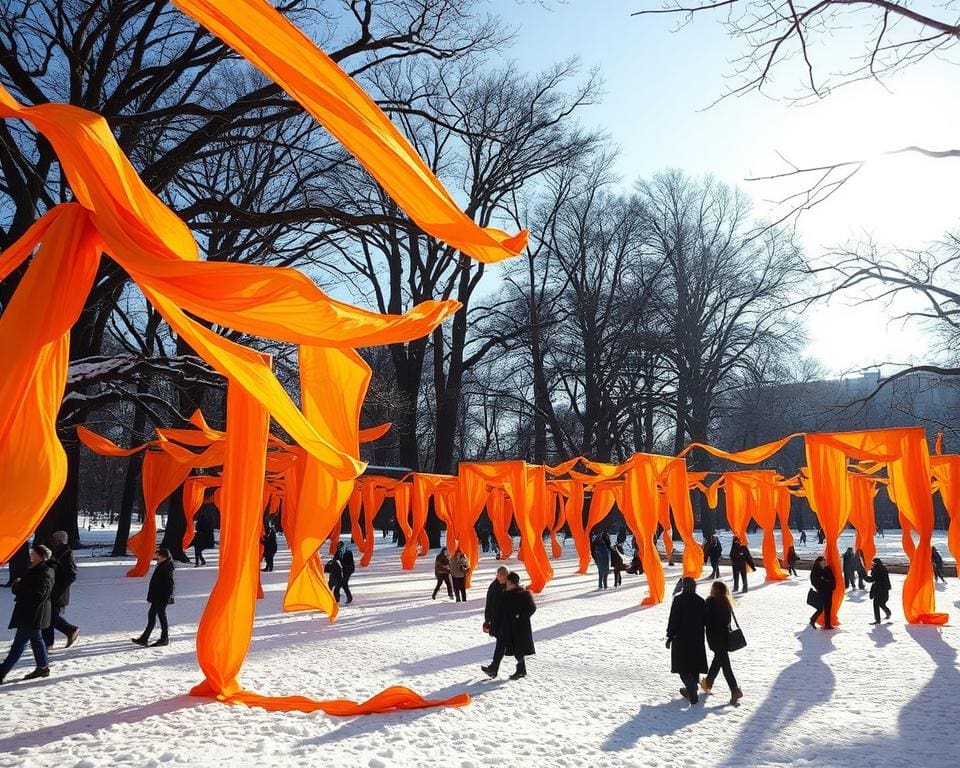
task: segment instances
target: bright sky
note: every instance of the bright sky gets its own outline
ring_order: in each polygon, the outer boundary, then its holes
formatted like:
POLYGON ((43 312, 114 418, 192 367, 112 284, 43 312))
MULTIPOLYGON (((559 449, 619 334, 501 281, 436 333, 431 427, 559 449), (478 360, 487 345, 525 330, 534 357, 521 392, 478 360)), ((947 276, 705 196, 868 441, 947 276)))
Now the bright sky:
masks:
MULTIPOLYGON (((522 68, 533 72, 567 56, 578 56, 586 69, 598 65, 605 79, 605 101, 583 113, 585 122, 604 127, 621 147, 619 170, 628 185, 640 176, 673 166, 695 174, 710 173, 729 183, 740 185, 754 198, 759 215, 766 214, 779 191, 771 185, 744 179, 787 170, 777 151, 799 166, 860 158, 913 143, 936 149, 957 147, 960 122, 960 68, 937 60, 926 63, 882 85, 871 82, 845 88, 810 106, 797 106, 753 93, 707 108, 730 85, 723 77, 733 71, 728 63, 742 52, 714 17, 706 16, 673 34, 677 19, 653 16, 630 17, 632 11, 655 7, 656 0, 498 0, 493 5, 504 19, 520 26, 512 54, 522 68)), ((877 160, 836 196, 801 217, 798 226, 808 259, 820 258, 828 248, 870 235, 877 241, 906 248, 920 247, 960 225, 960 160, 930 160, 914 157, 877 160)), ((922 330, 886 321, 891 310, 877 305, 851 306, 857 297, 816 306, 806 318, 811 341, 808 351, 835 375, 883 362, 921 362, 926 345, 922 330)), ((784 69, 782 94, 792 90, 784 69)))

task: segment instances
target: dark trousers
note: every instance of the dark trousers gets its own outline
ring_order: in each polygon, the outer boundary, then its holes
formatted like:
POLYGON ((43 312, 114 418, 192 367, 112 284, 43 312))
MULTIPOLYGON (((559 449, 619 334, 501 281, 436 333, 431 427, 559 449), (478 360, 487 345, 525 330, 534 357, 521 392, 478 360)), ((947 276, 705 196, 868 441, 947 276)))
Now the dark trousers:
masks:
POLYGON ((466 583, 466 577, 453 577, 453 590, 457 602, 465 601, 467 600, 465 583, 466 583))
POLYGON ((708 682, 712 685, 722 668, 723 675, 732 693, 738 689, 738 685, 730 663, 729 651, 725 650, 715 651, 707 676, 708 682))
POLYGON ((695 672, 691 673, 679 673, 680 678, 687 693, 688 698, 695 700, 698 698, 697 688, 698 684, 698 674, 695 672))
POLYGON ((64 607, 55 607, 53 610, 53 619, 50 626, 41 631, 45 645, 48 649, 53 646, 54 638, 54 631, 58 630, 63 634, 68 636, 78 628, 71 624, 64 619, 62 614, 65 609, 64 607))
POLYGON ((711 560, 712 572, 710 578, 712 579, 716 579, 720 578, 720 573, 719 560, 715 561, 711 560))
POLYGON ((935 575, 935 579, 940 581, 946 583, 946 580, 944 576, 942 566, 935 565, 934 568, 935 575))
POLYGON ((167 604, 151 603, 148 613, 148 623, 141 637, 145 640, 149 639, 158 618, 161 630, 161 638, 168 638, 168 622, 166 614, 167 604))
POLYGON ((888 620, 892 614, 886 603, 890 597, 885 595, 882 599, 877 597, 873 597, 873 607, 875 620, 878 624, 880 621, 880 614, 881 608, 885 613, 888 620))
POLYGON ((789 565, 788 566, 788 573, 789 575, 798 576, 798 574, 795 565, 791 564, 789 565))
POLYGON ((449 597, 453 597, 453 589, 449 574, 440 574, 436 576, 436 585, 431 598, 435 599, 439 590, 442 585, 446 585, 447 592, 449 597))
POLYGON ((346 596, 348 603, 353 601, 352 594, 349 588, 349 579, 352 574, 345 574, 338 582, 333 589, 333 593, 336 601, 340 603, 340 591, 342 589, 346 596))
POLYGON ((811 624, 815 623, 819 616, 823 613, 825 621, 825 628, 832 628, 832 591, 827 592, 823 591, 818 591, 821 601, 821 607, 813 615, 810 620, 811 624))
POLYGON ((501 662, 505 654, 504 646, 500 639, 501 638, 496 638, 493 660, 490 666, 495 675, 498 670, 501 662))
POLYGON ((27 629, 17 628, 12 645, 6 657, 0 666, 0 679, 5 678, 9 671, 14 666, 21 656, 28 643, 31 647, 37 668, 44 668, 48 666, 48 660, 47 649, 42 636, 42 631, 38 629, 27 629))
POLYGON ((194 545, 195 559, 195 566, 205 565, 206 561, 203 555, 203 547, 194 545))
POLYGON ((733 583, 734 581, 733 591, 737 592, 742 581, 742 589, 745 593, 747 590, 747 576, 746 565, 742 566, 733 566, 733 583))
POLYGON ((844 576, 844 589, 850 589, 855 588, 855 572, 851 572, 847 573, 845 571, 844 576))
POLYGON ((608 588, 608 581, 609 569, 602 569, 598 567, 598 588, 603 589, 608 588))
POLYGON ((622 584, 622 569, 614 569, 614 586, 616 587, 622 584))
POLYGON ((274 571, 274 561, 275 553, 264 553, 265 566, 264 570, 270 572, 274 571))

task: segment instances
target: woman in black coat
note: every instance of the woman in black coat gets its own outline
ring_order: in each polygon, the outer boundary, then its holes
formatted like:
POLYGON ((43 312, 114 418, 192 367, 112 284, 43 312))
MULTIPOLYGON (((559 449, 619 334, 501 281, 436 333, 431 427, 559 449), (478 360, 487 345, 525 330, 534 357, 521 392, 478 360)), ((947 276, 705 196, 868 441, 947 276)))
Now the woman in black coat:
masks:
POLYGON ((685 686, 679 692, 693 704, 699 700, 697 689, 699 674, 708 671, 704 641, 706 622, 706 606, 704 601, 696 592, 696 582, 693 578, 685 577, 682 581, 682 591, 673 600, 668 622, 666 646, 671 649, 671 672, 679 675, 685 686))
POLYGON ((827 565, 826 560, 823 556, 818 556, 811 569, 811 582, 819 597, 820 606, 810 619, 810 625, 814 627, 819 616, 823 614, 825 623, 824 630, 832 630, 832 608, 833 594, 836 584, 835 576, 831 568, 827 565))
POLYGON ((875 620, 871 623, 875 625, 880 624, 880 610, 883 609, 889 621, 892 614, 887 605, 891 588, 889 574, 885 566, 879 558, 874 558, 872 562, 872 569, 869 575, 863 577, 872 584, 868 595, 872 598, 875 620))
POLYGON ((161 637, 150 646, 153 647, 169 645, 168 626, 166 607, 174 601, 174 563, 167 548, 160 547, 157 552, 157 564, 151 577, 148 589, 147 600, 150 605, 147 625, 143 633, 139 637, 131 639, 136 645, 147 646, 148 642, 156 621, 159 617, 161 632, 161 637))
POLYGON ((267 524, 264 530, 264 534, 261 539, 263 547, 263 556, 265 563, 264 572, 272 572, 274 569, 274 559, 278 549, 277 535, 273 525, 267 524))
POLYGON ((730 663, 729 654, 729 641, 730 627, 733 611, 731 596, 725 582, 716 581, 712 584, 710 594, 706 600, 706 636, 709 647, 714 654, 707 676, 701 680, 701 686, 706 691, 711 691, 714 682, 721 669, 731 692, 731 704, 737 704, 742 695, 730 663))
POLYGON ((513 681, 526 676, 525 656, 535 655, 535 650, 530 619, 537 609, 532 594, 527 590, 520 586, 520 576, 515 572, 510 572, 507 576, 506 588, 501 601, 502 611, 501 618, 497 626, 498 638, 503 644, 504 654, 515 656, 517 664, 516 672, 509 676, 513 681))
POLYGON ((52 552, 46 547, 41 545, 30 549, 30 567, 12 586, 15 602, 8 628, 16 630, 12 646, 0 667, 0 684, 19 659, 28 642, 32 649, 36 665, 34 670, 23 679, 33 679, 49 676, 48 654, 41 632, 50 625, 52 617, 51 596, 55 579, 53 565, 49 562, 52 552))

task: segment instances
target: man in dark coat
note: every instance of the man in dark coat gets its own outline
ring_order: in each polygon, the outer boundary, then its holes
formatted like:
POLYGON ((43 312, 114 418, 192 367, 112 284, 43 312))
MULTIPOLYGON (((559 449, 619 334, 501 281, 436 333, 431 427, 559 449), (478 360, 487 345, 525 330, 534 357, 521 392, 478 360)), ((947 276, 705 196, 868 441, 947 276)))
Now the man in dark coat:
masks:
POLYGON ((11 556, 7 563, 8 569, 8 582, 0 586, 0 588, 10 588, 16 579, 21 578, 30 567, 30 548, 29 543, 25 541, 11 556))
POLYGON ((609 537, 605 533, 594 539, 592 546, 592 556, 598 568, 598 589, 607 589, 608 585, 608 577, 610 566, 610 546, 609 537))
POLYGON ((875 625, 880 624, 880 610, 883 609, 889 621, 892 614, 887 605, 891 588, 889 574, 885 566, 879 558, 874 558, 872 562, 872 569, 869 575, 865 576, 866 581, 873 582, 868 595, 872 598, 875 620, 871 623, 875 625))
POLYGON ((741 592, 745 594, 748 590, 747 585, 747 579, 748 565, 751 569, 755 568, 752 556, 747 547, 743 544, 738 536, 734 536, 729 555, 733 572, 733 592, 736 593, 741 582, 742 586, 741 592))
POLYGON ((946 580, 943 573, 944 563, 942 556, 939 552, 936 547, 932 547, 931 552, 932 564, 934 569, 935 581, 938 580, 946 584, 946 580))
POLYGON ((820 607, 810 618, 810 625, 815 627, 817 619, 822 613, 824 617, 824 630, 832 630, 832 610, 833 594, 836 584, 836 579, 832 570, 826 562, 825 556, 818 556, 811 569, 811 584, 818 594, 820 607))
POLYGON ((527 590, 520 586, 520 576, 515 572, 509 572, 507 578, 503 600, 501 618, 497 626, 498 637, 502 636, 502 641, 505 654, 515 656, 517 664, 516 671, 508 677, 514 681, 526 676, 525 656, 535 655, 535 650, 530 619, 537 609, 532 594, 527 590))
POLYGON ((487 633, 496 640, 493 659, 489 666, 481 666, 481 670, 490 677, 497 677, 500 663, 505 653, 502 636, 498 629, 503 617, 504 607, 504 599, 508 574, 508 570, 504 565, 497 568, 495 579, 488 586, 485 603, 484 620, 484 628, 487 633))
POLYGON ((207 515, 201 512, 196 516, 195 527, 195 535, 193 541, 193 546, 195 554, 195 567, 206 565, 206 561, 203 555, 203 551, 208 548, 212 548, 214 544, 214 536, 212 523, 207 515))
POLYGON ((697 690, 699 675, 708 671, 706 651, 704 646, 707 611, 705 602, 696 592, 696 582, 693 578, 685 577, 683 581, 683 589, 673 600, 668 622, 666 646, 671 649, 671 672, 679 675, 684 686, 679 692, 693 704, 699 701, 697 690))
POLYGON ((852 547, 848 547, 842 557, 842 570, 844 578, 844 590, 850 589, 854 589, 856 585, 856 556, 852 547))
POLYGON ((148 614, 148 623, 143 633, 139 637, 131 639, 136 645, 147 646, 156 621, 159 617, 161 636, 150 647, 165 646, 169 644, 168 627, 166 612, 167 606, 174 601, 174 563, 167 548, 161 547, 156 553, 157 564, 151 577, 148 589, 147 600, 150 606, 148 614))
POLYGON ((47 547, 40 545, 30 549, 30 566, 25 574, 11 586, 16 599, 8 628, 16 630, 13 642, 7 656, 0 665, 0 685, 19 659, 28 642, 32 649, 36 665, 34 670, 23 679, 34 679, 49 676, 49 665, 47 651, 42 635, 42 630, 49 626, 52 616, 51 596, 55 579, 53 567, 50 562, 51 552, 47 547))
POLYGON ((338 603, 340 602, 340 592, 341 588, 347 597, 346 604, 351 603, 353 599, 349 586, 349 580, 355 569, 355 563, 352 549, 343 542, 338 542, 337 551, 334 557, 340 564, 340 571, 338 583, 333 589, 334 596, 338 603))
POLYGON ((274 569, 274 558, 277 552, 278 547, 276 531, 272 525, 268 523, 265 527, 263 536, 261 540, 264 550, 263 554, 265 563, 264 572, 272 572, 274 569))
POLYGON ((62 614, 69 604, 70 594, 70 587, 77 579, 77 567, 68 542, 68 534, 64 531, 57 531, 52 536, 53 552, 51 561, 55 574, 55 581, 51 597, 53 615, 51 625, 43 630, 43 638, 48 650, 54 646, 54 630, 58 630, 67 637, 66 647, 69 648, 76 640, 79 634, 79 628, 65 620, 62 614))
POLYGON ((720 578, 720 562, 722 555, 722 546, 718 537, 715 532, 709 539, 708 551, 708 555, 712 570, 710 578, 715 579, 720 578))

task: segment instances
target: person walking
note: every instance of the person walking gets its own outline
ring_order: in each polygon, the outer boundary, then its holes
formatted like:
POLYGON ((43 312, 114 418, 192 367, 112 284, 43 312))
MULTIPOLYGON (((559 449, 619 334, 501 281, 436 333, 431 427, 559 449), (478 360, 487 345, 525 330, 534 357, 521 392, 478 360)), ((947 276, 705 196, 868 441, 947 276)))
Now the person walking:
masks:
POLYGON ((807 535, 805 529, 800 530, 799 542, 801 546, 806 546, 807 540, 807 535))
POLYGON ((862 591, 865 589, 865 583, 867 572, 864 553, 862 549, 858 549, 856 552, 856 559, 855 566, 858 583, 858 589, 862 591))
POLYGON ((887 605, 891 588, 889 574, 885 566, 879 558, 873 558, 871 573, 864 578, 872 584, 868 595, 873 600, 874 620, 871 624, 876 625, 880 624, 880 609, 885 612, 888 621, 891 617, 892 613, 887 605))
POLYGON ((721 669, 730 690, 731 704, 737 705, 742 695, 730 663, 729 648, 730 623, 733 616, 733 605, 731 596, 725 583, 718 580, 712 584, 710 594, 706 600, 706 635, 708 646, 714 654, 706 677, 701 679, 700 684, 704 691, 710 692, 721 669))
POLYGON ((469 562, 459 546, 450 562, 450 576, 452 577, 454 594, 457 602, 466 601, 466 576, 470 569, 469 562))
POLYGON ((738 586, 742 584, 741 594, 748 592, 747 579, 747 568, 755 569, 753 558, 747 547, 743 544, 738 536, 734 536, 729 555, 732 567, 734 584, 733 589, 734 594, 738 591, 738 586))
POLYGON ((0 665, 0 685, 19 659, 28 643, 31 647, 36 665, 34 670, 22 679, 26 680, 48 677, 50 673, 47 649, 41 632, 50 625, 52 618, 51 596, 55 580, 54 567, 50 561, 52 554, 47 546, 39 545, 30 550, 30 565, 26 572, 11 585, 15 602, 8 628, 16 630, 13 642, 6 657, 0 665))
POLYGON ((49 626, 43 630, 43 638, 48 651, 53 648, 55 630, 58 630, 67 637, 66 649, 73 645, 79 634, 79 628, 64 619, 63 614, 70 601, 70 587, 77 579, 77 567, 71 550, 68 544, 68 534, 64 531, 57 531, 50 537, 53 545, 51 563, 54 569, 55 581, 51 596, 52 612, 52 620, 49 626))
POLYGON ((351 547, 343 542, 338 542, 337 551, 335 558, 340 563, 340 577, 336 586, 333 592, 338 605, 340 601, 340 593, 342 589, 346 597, 346 604, 350 604, 353 600, 352 594, 349 585, 349 580, 355 570, 355 562, 353 553, 351 547))
POLYGON ((833 594, 836 584, 835 576, 832 570, 827 564, 824 556, 818 556, 812 565, 810 578, 812 585, 818 594, 819 608, 811 617, 809 622, 811 626, 816 627, 816 621, 823 613, 824 621, 824 630, 832 630, 832 608, 833 594))
POLYGON ((614 573, 614 586, 618 587, 622 585, 622 573, 627 567, 624 560, 625 554, 620 543, 610 546, 611 565, 614 573))
POLYGON ((848 547, 842 557, 842 570, 844 578, 844 590, 850 589, 854 589, 856 585, 855 576, 856 578, 856 557, 852 547, 848 547))
POLYGON ((148 613, 148 621, 146 627, 141 635, 132 639, 133 643, 144 647, 148 644, 152 647, 165 646, 169 645, 169 630, 166 612, 168 605, 174 602, 175 583, 174 578, 174 563, 167 548, 161 546, 157 551, 156 558, 157 562, 148 587, 147 600, 150 606, 148 613), (156 620, 160 620, 161 637, 150 645, 149 638, 154 628, 156 620))
POLYGON ((592 547, 592 555, 598 570, 598 590, 608 589, 608 577, 610 565, 610 555, 609 538, 605 534, 595 537, 592 547))
POLYGON ((197 514, 195 524, 195 533, 193 541, 193 545, 195 556, 195 568, 207 564, 203 554, 204 549, 213 547, 213 530, 212 525, 207 515, 202 512, 197 514))
POLYGON ((444 545, 441 549, 435 560, 435 571, 436 585, 432 595, 432 599, 436 599, 437 593, 442 585, 446 586, 448 597, 452 599, 454 596, 451 580, 451 567, 447 549, 444 545))
POLYGON ((481 670, 488 676, 492 678, 497 676, 500 664, 504 654, 503 633, 499 631, 504 612, 504 597, 506 589, 508 570, 504 565, 497 568, 495 577, 488 587, 486 596, 484 614, 484 630, 496 640, 493 659, 489 666, 481 666, 481 670))
POLYGON ((264 534, 261 539, 265 564, 263 571, 271 573, 274 569, 274 559, 278 549, 277 534, 273 526, 268 522, 264 529, 264 534))
POLYGON ((710 578, 715 579, 720 578, 720 562, 722 555, 722 545, 716 533, 712 533, 710 537, 708 547, 708 555, 712 570, 710 578))
POLYGON ((798 556, 793 545, 791 545, 788 550, 787 557, 788 575, 798 576, 796 565, 799 560, 798 556))
POLYGON ((679 694, 695 705, 699 699, 697 691, 699 674, 708 671, 704 641, 707 614, 705 601, 696 592, 697 583, 693 578, 683 577, 682 590, 673 600, 668 621, 666 647, 671 650, 671 672, 679 675, 683 684, 679 694))
POLYGON ((939 580, 944 583, 947 583, 943 573, 944 563, 942 556, 934 545, 931 550, 932 563, 934 569, 935 581, 939 580))
POLYGON ((531 618, 537 609, 532 594, 521 586, 519 574, 510 571, 506 578, 505 591, 503 595, 501 619, 497 626, 498 637, 502 632, 503 654, 514 656, 516 660, 516 670, 508 679, 517 680, 527 676, 525 657, 536 654, 532 631, 531 618))

